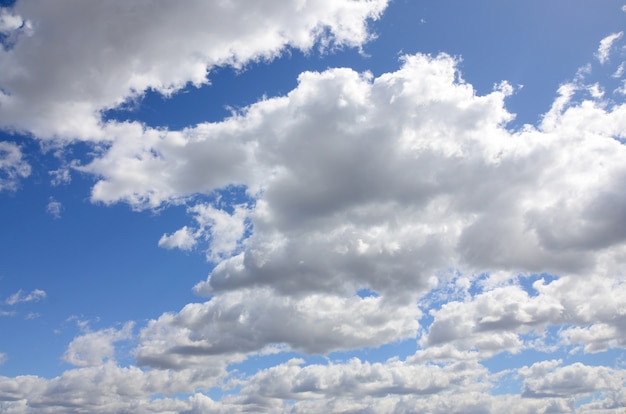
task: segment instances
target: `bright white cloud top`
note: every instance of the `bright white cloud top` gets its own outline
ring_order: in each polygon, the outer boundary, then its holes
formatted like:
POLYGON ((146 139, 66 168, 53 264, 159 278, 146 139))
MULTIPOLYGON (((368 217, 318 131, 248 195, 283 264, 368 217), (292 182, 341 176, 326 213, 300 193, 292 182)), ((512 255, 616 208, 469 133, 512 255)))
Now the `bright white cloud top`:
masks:
MULTIPOLYGON (((452 41, 434 37, 420 47, 411 32, 437 26, 467 18, 462 11, 420 2, 358 0, 171 2, 18 1, 0 9, 0 194, 8 212, 2 223, 13 240, 0 271, 0 373, 0 413, 137 413, 276 412, 451 413, 622 412, 626 403, 626 267, 626 90, 623 4, 611 1, 596 8, 580 44, 590 45, 572 67, 553 69, 566 75, 551 87, 549 98, 528 108, 519 103, 525 92, 547 81, 532 74, 539 64, 529 61, 509 72, 512 79, 478 79, 479 87, 466 74, 506 66, 506 59, 469 64, 490 46, 464 46, 462 24, 452 41), (182 99, 209 92, 198 99, 204 119, 181 129, 153 118, 171 119, 199 109, 182 99), (384 37, 399 27, 400 38, 384 37), (253 82, 261 93, 245 90, 253 82), (517 101, 522 116, 509 107, 517 101)), ((481 5, 498 19, 524 26, 523 13, 513 19, 508 7, 535 17, 541 6, 481 5)), ((518 56, 524 42, 555 41, 574 16, 564 12, 562 27, 529 37, 508 52, 518 56)), ((504 29, 489 19, 484 30, 504 29)), ((563 60, 556 49, 550 62, 563 60)))

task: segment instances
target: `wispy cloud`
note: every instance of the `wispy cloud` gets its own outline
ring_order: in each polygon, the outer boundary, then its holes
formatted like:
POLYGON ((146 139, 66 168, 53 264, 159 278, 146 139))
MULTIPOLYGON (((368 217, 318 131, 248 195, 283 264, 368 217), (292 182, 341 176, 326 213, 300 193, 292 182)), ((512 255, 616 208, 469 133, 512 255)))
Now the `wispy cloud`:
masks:
POLYGON ((31 167, 24 159, 20 147, 13 143, 4 141, 6 142, 0 142, 0 191, 7 190, 15 190, 17 187, 20 179, 28 177, 31 172, 31 167))
POLYGON ((12 295, 6 299, 5 303, 12 306, 19 303, 32 302, 40 301, 46 297, 46 292, 40 289, 36 289, 26 294, 21 290, 20 290, 12 295))
POLYGON ((54 219, 61 219, 62 203, 56 200, 52 197, 50 197, 49 201, 46 208, 47 213, 51 215, 54 219))
POLYGON ((610 35, 602 39, 596 54, 596 56, 600 63, 602 64, 606 63, 609 59, 612 45, 623 36, 623 32, 619 32, 610 35))

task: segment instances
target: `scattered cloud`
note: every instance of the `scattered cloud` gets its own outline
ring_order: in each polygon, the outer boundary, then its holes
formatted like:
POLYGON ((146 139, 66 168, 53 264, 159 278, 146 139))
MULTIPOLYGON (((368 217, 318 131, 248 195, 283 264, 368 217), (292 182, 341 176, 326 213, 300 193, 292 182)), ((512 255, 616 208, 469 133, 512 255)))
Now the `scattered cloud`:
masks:
POLYGON ((69 184, 71 181, 71 175, 69 167, 65 166, 56 170, 50 171, 49 170, 49 174, 52 178, 50 183, 54 186, 58 186, 64 184, 69 184))
POLYGON ((194 235, 188 227, 184 225, 184 227, 180 229, 169 235, 165 234, 159 239, 158 244, 159 247, 163 247, 169 249, 177 248, 183 250, 191 250, 197 243, 196 237, 194 235))
POLYGON ((115 352, 114 342, 131 339, 133 335, 132 331, 134 326, 134 322, 127 322, 123 327, 118 330, 114 328, 105 329, 92 332, 88 332, 74 338, 70 343, 62 358, 64 361, 76 366, 97 366, 108 360, 114 360, 115 352))
POLYGON ((46 292, 40 289, 36 289, 26 294, 20 289, 19 291, 15 293, 5 300, 6 305, 14 305, 19 303, 32 302, 40 301, 46 297, 46 292))
POLYGON ((601 40, 596 56, 601 64, 605 64, 609 59, 611 49, 614 43, 618 40, 623 36, 623 32, 617 32, 619 33, 614 33, 608 36, 601 40))
POLYGON ((16 189, 20 179, 28 177, 31 172, 31 167, 23 158, 20 148, 14 143, 4 141, 0 143, 0 191, 8 190, 11 191, 16 189))
POLYGON ((47 213, 51 215, 54 219, 60 219, 61 217, 62 205, 59 201, 56 200, 52 197, 50 197, 46 209, 47 213))

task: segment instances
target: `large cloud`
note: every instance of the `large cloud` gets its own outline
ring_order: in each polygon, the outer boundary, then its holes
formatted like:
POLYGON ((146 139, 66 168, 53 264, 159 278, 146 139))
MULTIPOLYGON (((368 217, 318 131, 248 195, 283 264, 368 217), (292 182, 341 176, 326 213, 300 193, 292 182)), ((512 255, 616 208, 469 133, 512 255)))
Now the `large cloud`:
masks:
POLYGON ((561 96, 538 129, 530 126, 511 132, 503 127, 513 117, 504 108, 504 100, 511 88, 504 84, 487 96, 476 96, 471 86, 460 80, 452 57, 407 56, 401 70, 375 78, 345 68, 301 75, 299 86, 287 96, 263 101, 232 118, 179 132, 145 130, 142 142, 121 141, 84 169, 104 177, 94 188, 92 199, 107 202, 124 200, 141 209, 198 192, 210 192, 232 184, 248 186, 248 195, 257 201, 249 214, 254 229, 241 254, 222 261, 198 291, 205 293, 254 285, 270 285, 284 292, 311 291, 343 292, 365 287, 381 293, 417 292, 428 287, 428 277, 452 266, 470 271, 515 270, 530 272, 578 273, 600 271, 619 256, 626 234, 622 212, 626 210, 621 190, 626 178, 626 168, 622 161, 626 150, 618 140, 624 136, 626 107, 588 99, 576 104, 570 95, 584 87, 574 84, 564 85, 561 96), (220 160, 209 162, 219 152, 220 160))
MULTIPOLYGON (((211 314, 213 307, 253 287, 272 294, 273 307, 295 299, 316 301, 320 294, 341 300, 363 290, 380 296, 375 305, 380 318, 408 320, 418 315, 416 300, 450 277, 454 268, 471 278, 483 272, 514 275, 549 272, 563 276, 558 282, 535 285, 536 297, 517 285, 493 286, 465 302, 451 303, 433 313, 434 322, 420 341, 423 347, 442 347, 440 357, 477 350, 486 356, 506 350, 516 352, 526 347, 522 334, 543 335, 546 326, 568 324, 581 327, 593 321, 611 324, 614 333, 603 348, 622 342, 622 329, 609 317, 624 314, 619 305, 602 314, 584 314, 583 300, 603 297, 588 290, 600 287, 614 295, 623 290, 614 278, 623 272, 626 199, 620 194, 626 179, 625 155, 626 106, 609 102, 580 78, 562 86, 554 104, 538 127, 526 126, 514 131, 505 128, 512 115, 504 109, 506 96, 514 91, 504 82, 486 96, 478 96, 457 72, 455 59, 448 56, 405 56, 400 70, 375 77, 343 68, 301 74, 298 87, 286 96, 266 99, 221 122, 204 124, 181 132, 142 130, 145 139, 131 143, 121 139, 83 170, 103 176, 93 189, 93 200, 108 202, 125 201, 139 209, 236 185, 245 187, 249 201, 232 210, 200 204, 190 209, 198 226, 184 228, 161 239, 162 246, 190 248, 213 236, 207 247, 207 256, 218 263, 207 280, 194 287, 198 294, 217 295, 205 305, 190 305, 177 316, 167 315, 155 322, 155 326, 175 326, 186 334, 170 335, 196 344, 181 344, 188 352, 172 352, 172 348, 152 345, 166 343, 146 330, 144 355, 155 355, 155 349, 185 367, 189 356, 217 353, 207 342, 208 319, 183 317, 197 307, 211 314), (207 163, 206 158, 219 153, 222 159, 207 163)), ((376 330, 364 330, 358 342, 348 335, 326 334, 330 345, 314 348, 302 338, 261 334, 242 351, 252 352, 272 343, 284 343, 309 353, 383 344, 376 330)), ((268 306, 255 295, 231 319, 268 312, 268 306)), ((292 314, 292 320, 314 329, 313 319, 292 314)), ((562 343, 573 344, 583 333, 569 330, 562 343)), ((341 324, 347 312, 341 306, 329 320, 341 324)), ((121 135, 136 125, 116 125, 121 135)), ((409 331, 389 336, 388 342, 407 336, 409 331)))
POLYGON ((140 96, 149 88, 169 95, 190 83, 198 86, 207 83, 207 73, 216 66, 229 64, 239 68, 251 61, 274 58, 288 46, 309 51, 316 43, 331 47, 344 45, 358 47, 369 38, 365 19, 377 18, 387 5, 387 0, 313 0, 296 2, 268 1, 251 3, 244 1, 210 2, 199 1, 187 2, 183 8, 176 2, 87 2, 67 0, 52 5, 45 1, 18 1, 13 9, 1 9, 0 28, 5 40, 0 52, 0 127, 30 132, 40 138, 85 139, 109 139, 101 128, 101 112, 140 96))

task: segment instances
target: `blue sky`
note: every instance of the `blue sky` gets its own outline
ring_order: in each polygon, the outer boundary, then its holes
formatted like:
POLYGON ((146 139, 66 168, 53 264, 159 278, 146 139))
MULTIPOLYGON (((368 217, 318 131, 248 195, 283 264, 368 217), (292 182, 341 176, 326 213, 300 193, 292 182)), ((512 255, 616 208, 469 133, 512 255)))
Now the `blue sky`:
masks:
POLYGON ((621 1, 477 1, 341 0, 130 3, 21 0, 3 3, 0 12, 0 345, 0 413, 132 413, 277 412, 450 413, 623 412, 625 401, 626 288, 623 259, 626 252, 625 141, 626 137, 626 5, 621 1))

